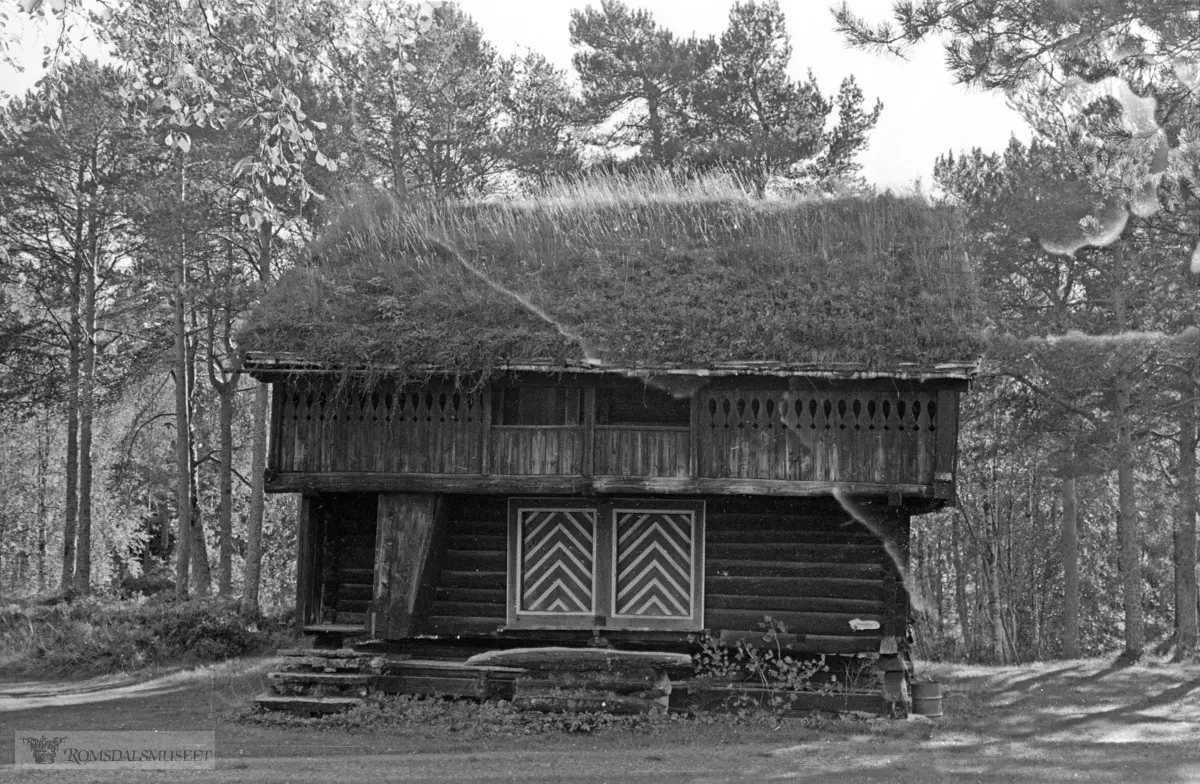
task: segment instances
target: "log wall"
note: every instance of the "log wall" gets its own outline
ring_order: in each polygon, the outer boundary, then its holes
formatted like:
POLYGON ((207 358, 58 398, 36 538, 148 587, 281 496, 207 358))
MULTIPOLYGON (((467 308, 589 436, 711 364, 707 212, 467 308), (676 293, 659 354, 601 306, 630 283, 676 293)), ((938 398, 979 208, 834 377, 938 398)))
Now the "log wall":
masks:
MULTIPOLYGON (((769 615, 786 627, 786 642, 796 649, 836 652, 877 651, 885 632, 902 637, 905 629, 905 596, 894 565, 881 542, 846 512, 825 502, 772 499, 711 497, 706 499, 705 626, 727 642, 743 637, 761 645, 764 616, 769 615), (879 629, 854 631, 850 620, 878 622, 879 629)), ((423 633, 447 635, 493 635, 506 624, 507 498, 454 496, 445 498, 446 543, 441 555, 438 583, 423 633)), ((884 520, 881 525, 894 536, 900 535, 902 519, 884 520)))

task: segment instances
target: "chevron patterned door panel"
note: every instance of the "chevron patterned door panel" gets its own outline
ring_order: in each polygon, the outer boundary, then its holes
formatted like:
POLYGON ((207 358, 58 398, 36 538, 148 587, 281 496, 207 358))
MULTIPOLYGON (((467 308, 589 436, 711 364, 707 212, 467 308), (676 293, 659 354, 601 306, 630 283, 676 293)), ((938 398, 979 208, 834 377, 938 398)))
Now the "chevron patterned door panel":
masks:
POLYGON ((613 626, 640 628, 699 628, 701 617, 703 548, 703 504, 694 502, 614 502, 610 518, 612 522, 613 574, 611 601, 613 626))
POLYGON ((639 500, 605 502, 580 499, 514 498, 509 505, 508 625, 515 627, 542 628, 699 630, 702 626, 703 548, 704 502, 666 500, 659 503, 639 500))
POLYGON ((674 618, 691 617, 692 555, 694 516, 688 512, 615 510, 615 556, 616 572, 614 615, 674 618))
POLYGON ((523 509, 518 516, 521 540, 521 582, 520 611, 526 613, 573 614, 593 615, 595 608, 594 593, 596 513, 591 509, 523 509))

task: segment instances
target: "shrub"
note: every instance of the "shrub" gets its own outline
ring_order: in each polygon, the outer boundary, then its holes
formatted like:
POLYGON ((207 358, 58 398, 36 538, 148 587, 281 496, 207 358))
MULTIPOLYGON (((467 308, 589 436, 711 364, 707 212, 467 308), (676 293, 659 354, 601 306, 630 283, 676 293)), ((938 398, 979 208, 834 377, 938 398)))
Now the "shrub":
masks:
POLYGON ((263 652, 279 646, 287 633, 287 624, 267 618, 250 628, 240 616, 235 602, 203 598, 179 603, 166 598, 115 599, 88 597, 55 604, 12 605, 0 611, 0 653, 9 671, 90 674, 138 669, 146 666, 202 663, 263 652))

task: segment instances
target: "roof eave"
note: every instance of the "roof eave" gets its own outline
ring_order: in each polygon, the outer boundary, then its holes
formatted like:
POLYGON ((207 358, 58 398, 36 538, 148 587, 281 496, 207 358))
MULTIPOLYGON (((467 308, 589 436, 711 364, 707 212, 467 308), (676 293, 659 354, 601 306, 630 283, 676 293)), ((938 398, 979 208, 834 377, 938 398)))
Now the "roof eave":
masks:
MULTIPOLYGON (((492 369, 501 372, 528 372, 616 374, 639 377, 664 376, 713 377, 743 376, 802 377, 848 380, 884 378, 920 381, 939 379, 971 380, 980 372, 980 360, 927 363, 897 363, 889 365, 879 365, 868 363, 791 363, 767 361, 735 361, 713 362, 702 366, 678 364, 612 364, 589 360, 571 360, 556 362, 537 360, 516 360, 498 364, 492 369)), ((415 371, 433 374, 444 372, 442 368, 430 365, 402 367, 397 365, 367 365, 347 368, 334 366, 293 354, 269 354, 252 352, 247 355, 245 369, 253 375, 293 375, 341 373, 383 374, 415 371)))

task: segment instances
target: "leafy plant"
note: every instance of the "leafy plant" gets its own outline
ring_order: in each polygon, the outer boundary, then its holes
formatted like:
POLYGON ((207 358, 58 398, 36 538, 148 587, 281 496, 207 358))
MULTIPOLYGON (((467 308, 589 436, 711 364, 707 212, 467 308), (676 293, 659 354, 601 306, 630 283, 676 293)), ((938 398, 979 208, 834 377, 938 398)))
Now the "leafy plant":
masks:
MULTIPOLYGON (((833 693, 839 686, 838 676, 831 673, 824 654, 813 657, 795 657, 784 652, 782 636, 788 633, 786 625, 768 615, 758 625, 763 631, 761 647, 742 638, 732 647, 721 645, 719 640, 708 634, 692 637, 692 641, 699 644, 699 651, 693 656, 699 677, 731 681, 755 681, 767 691, 770 706, 777 711, 786 710, 792 702, 789 695, 799 692, 833 693)), ((736 698, 729 706, 735 711, 750 709, 753 700, 742 700, 746 705, 739 705, 736 698)))

